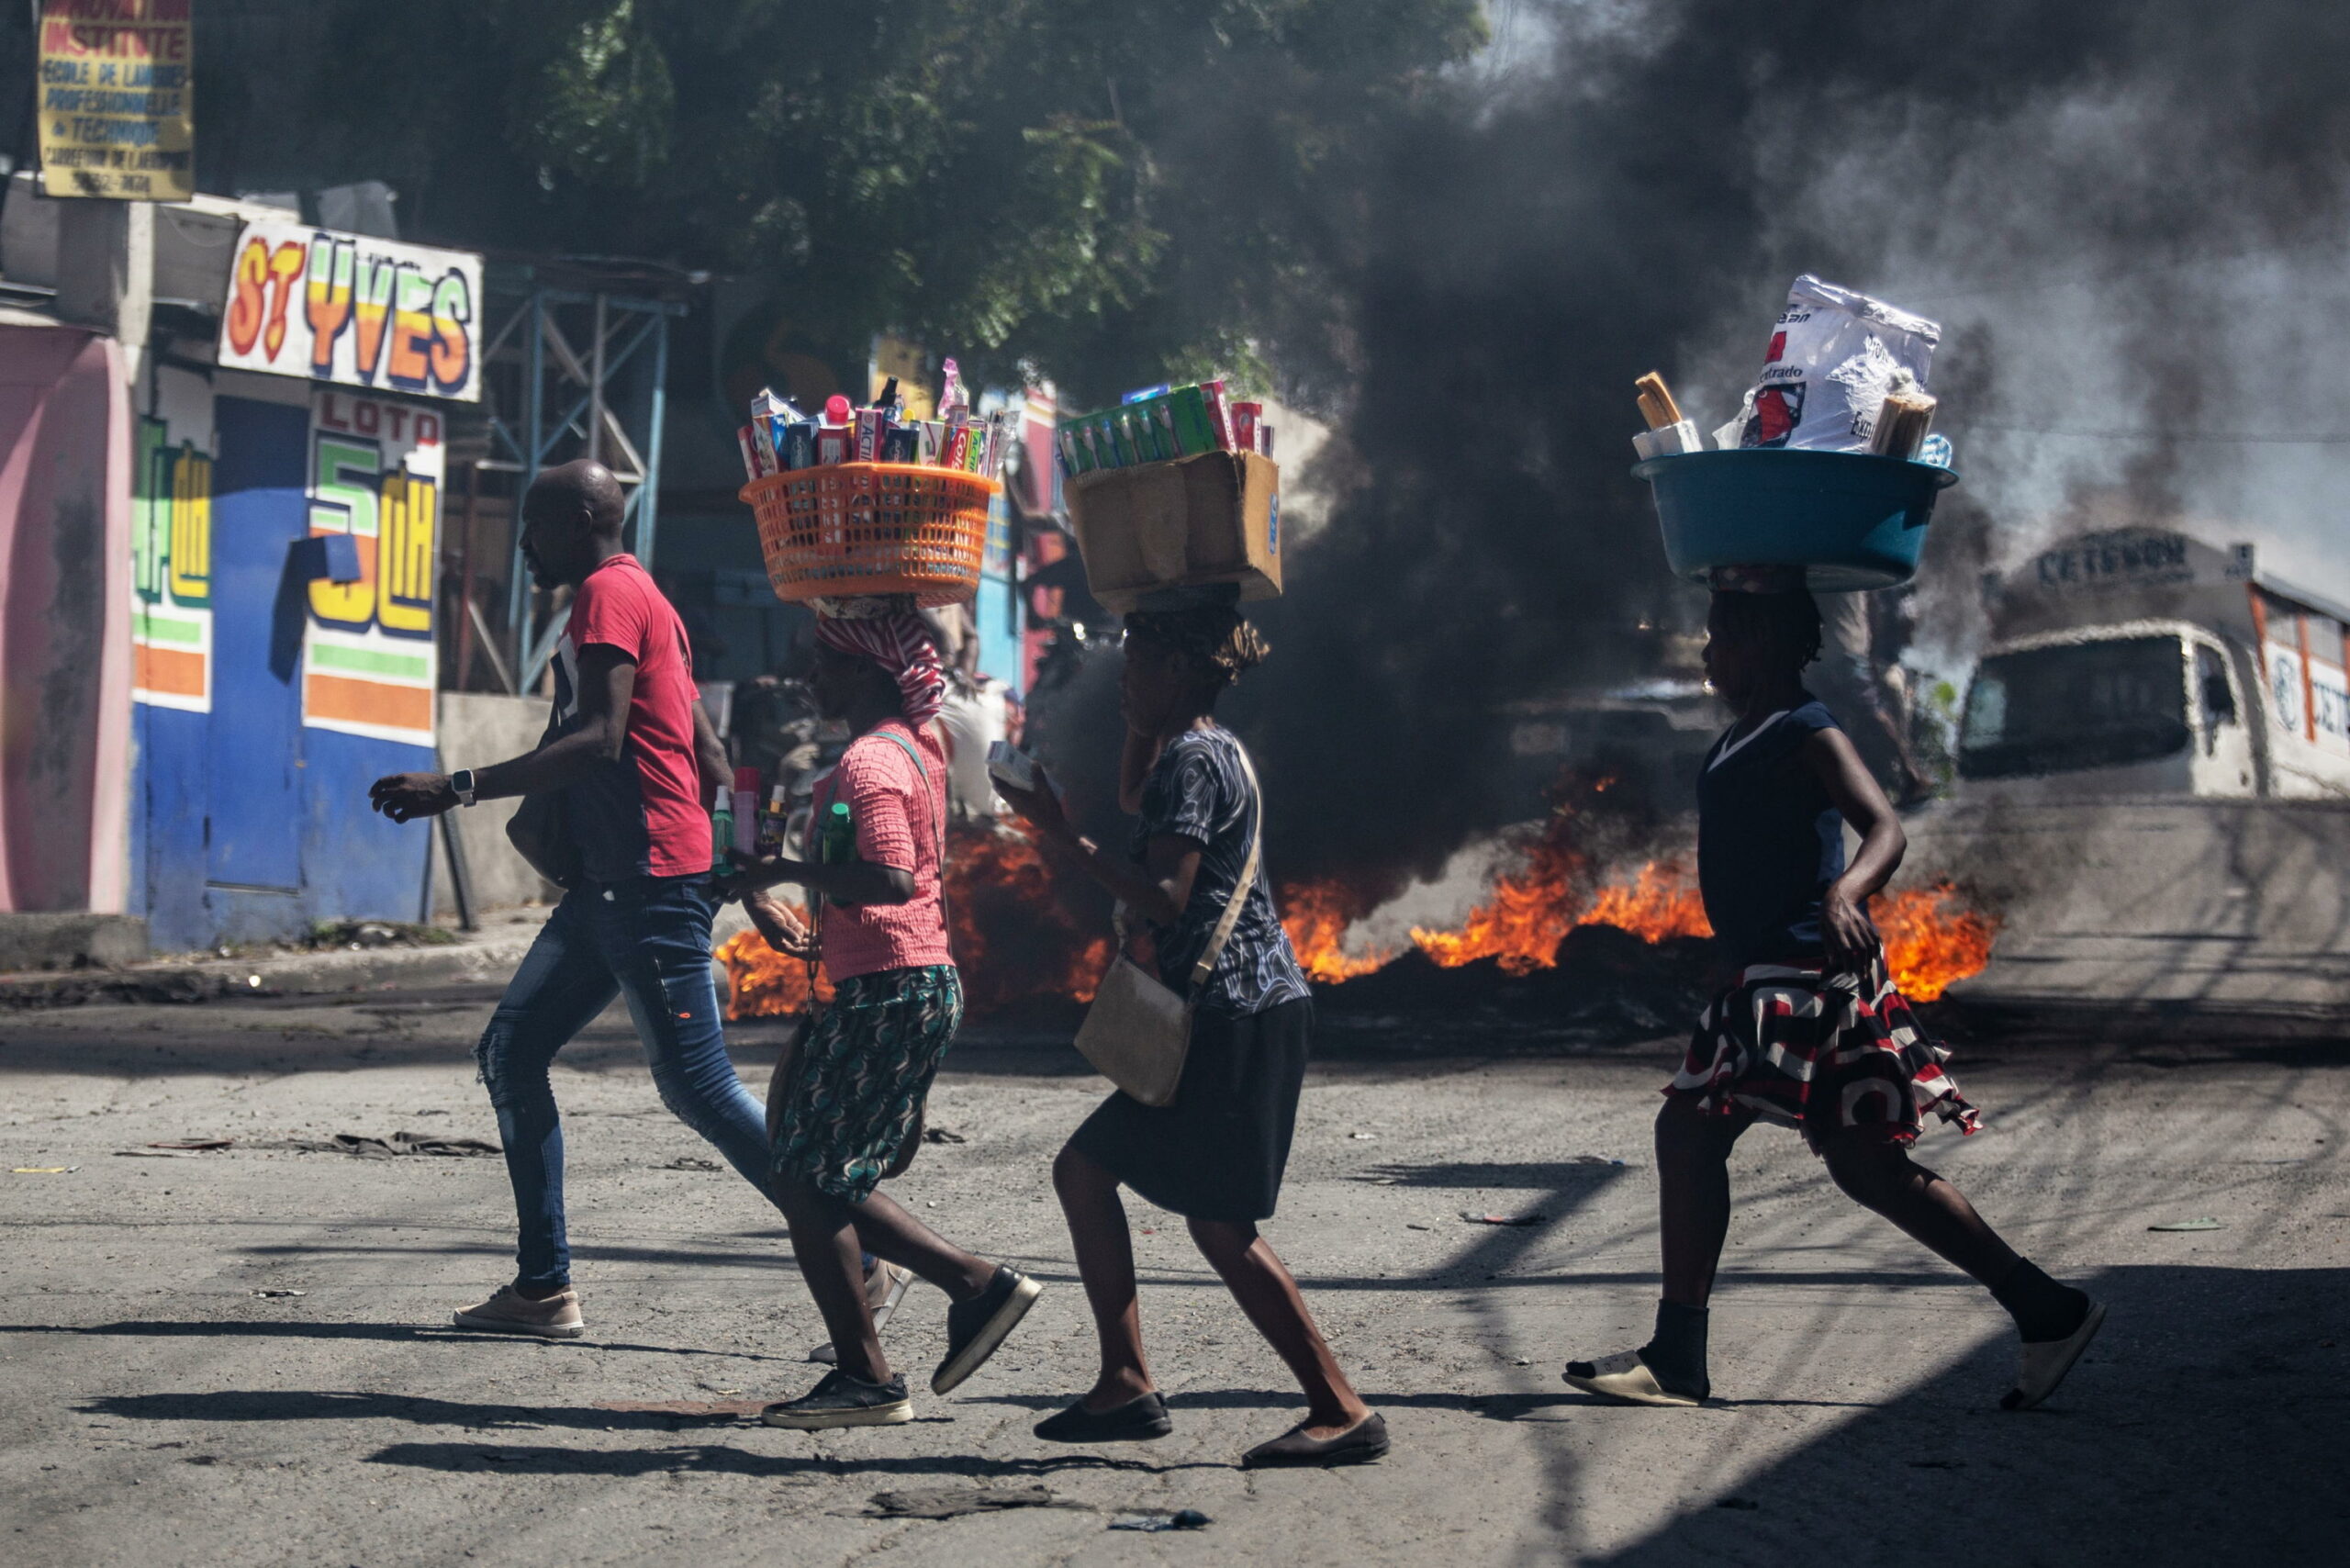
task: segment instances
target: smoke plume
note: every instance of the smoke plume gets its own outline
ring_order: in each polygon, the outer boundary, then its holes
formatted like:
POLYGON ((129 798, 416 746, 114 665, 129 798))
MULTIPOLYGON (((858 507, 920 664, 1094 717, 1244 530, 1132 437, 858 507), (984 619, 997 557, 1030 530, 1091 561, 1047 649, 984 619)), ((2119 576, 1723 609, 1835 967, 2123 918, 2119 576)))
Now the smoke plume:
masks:
MULTIPOLYGON (((1332 462, 1348 465, 1334 521, 1289 562, 1289 596, 1258 612, 1275 655, 1234 694, 1226 717, 1253 743, 1272 803, 1268 851, 1281 879, 1341 879, 1368 907, 1494 824, 1539 809, 1504 777, 1507 704, 1561 690, 1595 693, 1653 666, 1660 628, 1691 625, 1701 596, 1668 579, 1644 486, 1630 476, 1634 377, 1662 368, 1703 429, 1734 414, 1790 278, 1807 270, 1943 320, 1933 381, 1965 483, 1938 516, 1926 574, 1931 640, 1963 656, 1975 577, 2095 499, 2151 522, 2213 513, 2257 528, 2261 497, 2338 483, 2347 446, 2299 439, 2350 431, 2337 366, 2350 336, 2350 290, 2337 278, 2350 174, 2350 10, 2278 0, 2212 7, 2185 0, 1979 0, 1894 6, 1726 0, 1550 6, 1548 53, 1510 72, 1466 71, 1388 120, 1358 186, 1330 192, 1324 263, 1343 294, 1345 340, 1295 356, 1351 368, 1332 462)), ((1091 775, 1105 763, 1107 671, 1039 707, 1039 728, 1091 775)), ((2280 515, 2262 535, 2290 554, 2297 536, 2280 515)))

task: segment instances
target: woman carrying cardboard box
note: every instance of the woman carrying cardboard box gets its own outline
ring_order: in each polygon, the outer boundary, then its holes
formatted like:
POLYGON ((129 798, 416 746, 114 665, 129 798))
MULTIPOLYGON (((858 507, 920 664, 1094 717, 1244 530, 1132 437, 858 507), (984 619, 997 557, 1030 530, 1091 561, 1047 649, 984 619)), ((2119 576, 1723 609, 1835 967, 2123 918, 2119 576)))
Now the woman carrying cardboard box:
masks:
POLYGON ((1183 994, 1190 1010, 1189 1045, 1169 1103, 1151 1105, 1121 1089, 1080 1126, 1056 1160, 1054 1177, 1100 1337, 1101 1372, 1085 1396, 1035 1428, 1046 1440, 1085 1443, 1154 1439, 1170 1432, 1170 1419, 1144 1358, 1131 1238, 1119 1191, 1122 1185, 1185 1217, 1193 1241, 1298 1380, 1310 1404, 1303 1422, 1244 1456, 1246 1466, 1322 1465, 1375 1460, 1389 1449, 1384 1424, 1352 1388, 1306 1308, 1294 1280, 1257 1226, 1273 1214, 1291 1141, 1313 1028, 1313 1002, 1259 869, 1261 800, 1244 750, 1213 718, 1220 692, 1265 655, 1264 644, 1233 608, 1216 606, 1127 615, 1121 703, 1128 727, 1122 762, 1121 805, 1139 814, 1129 857, 1108 856, 1075 832, 1048 784, 1025 791, 999 780, 999 788, 1051 846, 1111 891, 1152 929, 1159 980, 1183 994))

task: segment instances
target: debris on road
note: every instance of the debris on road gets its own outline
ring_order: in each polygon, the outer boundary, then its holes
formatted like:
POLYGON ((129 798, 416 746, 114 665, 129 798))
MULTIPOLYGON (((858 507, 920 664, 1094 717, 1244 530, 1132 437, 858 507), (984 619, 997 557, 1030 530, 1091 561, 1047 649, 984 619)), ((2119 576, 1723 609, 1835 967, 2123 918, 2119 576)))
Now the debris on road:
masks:
POLYGON ((722 1168, 717 1162, 702 1157, 691 1155, 682 1155, 662 1164, 655 1169, 712 1172, 718 1171, 722 1168))
POLYGON ((282 1146, 305 1152, 341 1152, 366 1159, 379 1159, 410 1155, 467 1157, 499 1155, 504 1152, 498 1144, 474 1138, 414 1134, 400 1130, 386 1137, 338 1133, 330 1140, 296 1140, 282 1146))
POLYGON ((1154 1532, 1201 1529, 1212 1523, 1210 1517, 1196 1509, 1186 1508, 1171 1512, 1158 1511, 1121 1514, 1112 1519, 1107 1528, 1113 1529, 1154 1532))
POLYGON ((923 1137, 923 1142, 929 1144, 962 1144, 968 1142, 968 1137, 944 1126, 932 1126, 925 1128, 923 1137))
POLYGON ((198 1138, 151 1142, 143 1147, 152 1149, 192 1151, 224 1149, 233 1147, 234 1140, 230 1138, 198 1138))
POLYGON ((960 1486, 880 1492, 873 1495, 860 1517, 940 1519, 1025 1507, 1080 1507, 1083 1506, 1060 1500, 1043 1484, 1016 1487, 960 1486))
POLYGON ((52 1174, 70 1173, 82 1169, 78 1165, 60 1167, 25 1167, 12 1168, 12 1174, 52 1174))
POLYGON ((256 1297, 264 1298, 284 1298, 307 1296, 308 1292, 304 1290, 285 1288, 255 1288, 251 1294, 256 1297))
POLYGON ((2215 1231, 2224 1228, 2223 1222, 2212 1217, 2199 1217, 2155 1224, 2147 1226, 2150 1232, 2199 1232, 2215 1231))
POLYGON ((1543 1223, 1549 1216, 1539 1213, 1514 1216, 1463 1211, 1460 1217, 1470 1223, 1501 1226, 1522 1227, 1543 1223))

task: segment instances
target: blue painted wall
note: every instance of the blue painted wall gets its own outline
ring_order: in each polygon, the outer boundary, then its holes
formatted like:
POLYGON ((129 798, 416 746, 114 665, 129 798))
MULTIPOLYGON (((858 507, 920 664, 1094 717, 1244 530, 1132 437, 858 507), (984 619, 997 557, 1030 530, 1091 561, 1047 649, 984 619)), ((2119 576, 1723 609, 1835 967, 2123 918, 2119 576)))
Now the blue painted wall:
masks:
POLYGON ((302 726, 300 648, 307 610, 306 587, 288 568, 289 545, 307 535, 308 410, 223 396, 214 401, 217 443, 212 504, 213 702, 209 715, 139 704, 134 718, 133 907, 146 910, 152 945, 166 951, 301 935, 320 921, 424 919, 431 834, 423 825, 395 826, 368 809, 366 788, 378 776, 434 767, 431 749, 302 726))

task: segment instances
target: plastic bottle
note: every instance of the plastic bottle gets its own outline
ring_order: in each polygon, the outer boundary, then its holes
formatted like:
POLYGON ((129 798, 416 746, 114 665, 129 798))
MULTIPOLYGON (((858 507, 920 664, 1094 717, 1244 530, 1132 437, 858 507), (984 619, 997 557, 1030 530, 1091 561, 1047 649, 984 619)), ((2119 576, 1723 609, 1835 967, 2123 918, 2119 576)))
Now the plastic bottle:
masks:
POLYGON ((722 785, 715 788, 711 814, 713 851, 712 870, 722 869, 727 862, 727 854, 733 842, 733 822, 730 790, 722 785))
POLYGON ((940 416, 951 421, 953 414, 968 411, 968 403, 956 360, 950 357, 943 360, 942 370, 943 386, 938 409, 940 416))
POLYGON ((822 864, 845 864, 856 858, 856 837, 849 805, 845 801, 834 801, 827 810, 822 826, 821 842, 822 846, 822 864))
POLYGON ((730 806, 733 848, 746 856, 756 852, 758 769, 755 767, 739 767, 735 769, 730 806))
POLYGON ((780 855, 783 851, 788 832, 789 808, 787 787, 778 783, 771 790, 769 801, 760 817, 757 839, 759 852, 764 856, 780 855))

